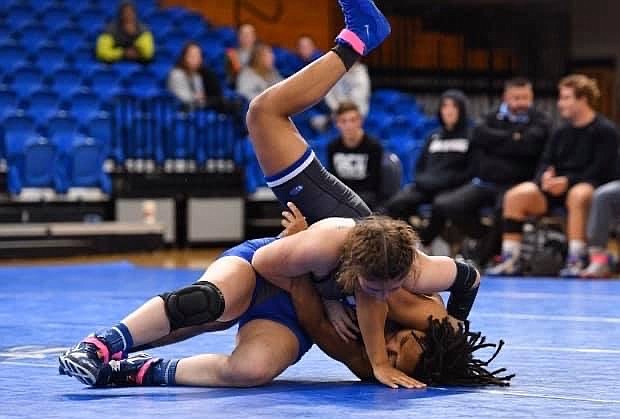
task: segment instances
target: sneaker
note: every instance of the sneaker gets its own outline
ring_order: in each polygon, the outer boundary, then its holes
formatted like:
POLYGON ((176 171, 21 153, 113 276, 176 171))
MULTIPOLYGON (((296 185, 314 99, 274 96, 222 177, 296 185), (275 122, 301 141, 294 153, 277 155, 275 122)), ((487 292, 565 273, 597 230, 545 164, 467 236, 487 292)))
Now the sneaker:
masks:
POLYGON ((110 352, 103 341, 93 336, 89 336, 74 347, 70 349, 58 358, 59 364, 59 374, 74 377, 84 384, 94 386, 98 381, 102 368, 113 358, 120 358, 121 353, 110 356, 110 352))
POLYGON ((609 254, 603 253, 599 253, 601 254, 591 255, 591 261, 589 265, 581 272, 580 276, 583 278, 610 278, 612 273, 612 259, 609 254))
POLYGON ((390 26, 386 18, 376 6, 372 0, 338 0, 344 15, 346 29, 341 32, 335 40, 339 43, 344 43, 350 46, 358 53, 365 56, 382 43, 385 38, 390 34, 391 30, 390 26))
POLYGON ((112 360, 103 368, 96 385, 98 387, 103 387, 111 385, 118 386, 136 386, 143 385, 145 376, 151 367, 155 364, 162 361, 162 358, 155 358, 145 353, 136 353, 123 360, 112 360))
POLYGON ((587 255, 581 256, 569 256, 566 263, 565 267, 560 271, 559 276, 565 278, 578 278, 587 265, 587 255))
POLYGON ((520 262, 518 257, 514 257, 510 254, 506 254, 501 256, 498 262, 493 266, 489 268, 485 271, 485 275, 490 276, 518 276, 522 275, 522 271, 520 262))

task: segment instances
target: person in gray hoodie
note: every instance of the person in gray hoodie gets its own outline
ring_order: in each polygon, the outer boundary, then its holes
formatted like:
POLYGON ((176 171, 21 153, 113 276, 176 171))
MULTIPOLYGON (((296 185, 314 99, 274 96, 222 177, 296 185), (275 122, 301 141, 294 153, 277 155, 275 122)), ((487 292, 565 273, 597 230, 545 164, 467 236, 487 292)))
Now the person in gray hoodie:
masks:
MULTIPOLYGON (((421 204, 431 204, 440 196, 450 192, 466 183, 471 179, 470 134, 467 117, 467 99, 463 92, 456 90, 448 90, 441 97, 438 115, 441 126, 427 137, 423 151, 417 162, 415 170, 415 181, 402 190, 386 204, 386 213, 392 217, 407 221, 411 216, 416 214, 421 204)), ((423 245, 429 245, 440 232, 446 220, 441 212, 433 209, 428 225, 418 232, 423 245)))

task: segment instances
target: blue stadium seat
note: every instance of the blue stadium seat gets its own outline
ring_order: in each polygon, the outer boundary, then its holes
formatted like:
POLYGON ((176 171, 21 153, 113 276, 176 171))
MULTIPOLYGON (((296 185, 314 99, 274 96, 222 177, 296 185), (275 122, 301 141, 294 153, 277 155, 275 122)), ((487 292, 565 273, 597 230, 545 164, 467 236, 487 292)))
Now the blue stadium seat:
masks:
POLYGON ((157 2, 153 0, 134 0, 133 2, 136 7, 138 15, 139 16, 145 16, 150 14, 157 10, 157 2))
POLYGON ((42 88, 44 79, 44 75, 39 69, 35 68, 31 65, 26 65, 14 70, 11 83, 12 89, 17 93, 19 97, 26 97, 33 93, 33 92, 42 88))
MULTIPOLYGON (((25 100, 28 104, 27 111, 29 115, 33 117, 38 124, 42 124, 57 113, 60 105, 60 98, 56 93, 50 90, 40 90, 34 92, 25 100)), ((23 108, 26 109, 25 105, 23 108)))
POLYGON ((66 111, 59 111, 53 117, 49 119, 46 125, 46 129, 48 137, 52 138, 57 135, 72 136, 77 135, 79 128, 79 122, 66 111))
POLYGON ((178 22, 179 28, 186 36, 189 39, 195 39, 207 29, 209 28, 207 23, 200 14, 191 13, 184 17, 181 22, 178 22))
POLYGON ((15 32, 14 34, 14 29, 5 24, 6 23, 1 23, 0 26, 0 40, 3 41, 16 41, 15 32))
POLYGON ((90 7, 82 10, 79 10, 73 15, 74 17, 75 24, 80 28, 86 33, 101 32, 104 28, 105 22, 103 13, 101 9, 97 8, 90 7))
POLYGON ((104 172, 103 165, 106 155, 105 145, 101 142, 91 137, 87 137, 80 135, 74 137, 70 147, 65 150, 66 154, 66 170, 68 187, 93 187, 100 188, 105 194, 110 194, 112 190, 111 180, 108 174, 104 172))
POLYGON ((165 157, 168 159, 190 159, 195 156, 196 144, 195 131, 192 127, 191 115, 184 113, 177 113, 173 119, 171 125, 171 131, 165 149, 165 157))
POLYGON ((162 61, 158 60, 148 65, 149 70, 156 76, 159 83, 165 82, 169 74, 173 67, 173 63, 166 61, 162 61))
POLYGON ((12 90, 0 89, 0 120, 2 120, 7 116, 15 111, 17 107, 18 98, 16 93, 12 90))
POLYGON ((84 47, 74 50, 72 54, 71 53, 71 57, 75 66, 83 70, 83 66, 93 65, 94 63, 98 63, 96 59, 95 54, 94 45, 91 47, 84 47))
POLYGON ((34 10, 30 6, 26 4, 18 5, 20 4, 15 4, 8 9, 5 21, 9 26, 15 30, 18 30, 31 23, 35 22, 34 10))
POLYGON ((70 18, 71 14, 70 10, 64 7, 57 4, 54 4, 49 7, 44 9, 39 12, 39 20, 47 27, 50 32, 55 32, 70 23, 70 18))
POLYGON ((225 48, 231 48, 237 46, 237 36, 236 31, 231 27, 227 26, 223 26, 218 28, 213 31, 225 48))
POLYGON ((373 105, 381 107, 387 110, 392 106, 402 100, 403 93, 397 90, 389 89, 378 89, 372 93, 371 100, 371 106, 373 105))
POLYGON ((3 136, 0 140, 0 152, 9 159, 15 154, 20 152, 22 150, 27 138, 36 135, 34 120, 24 114, 23 110, 16 110, 13 114, 4 119, 2 123, 3 132, 3 136))
POLYGON ((127 89, 133 96, 145 98, 159 94, 161 91, 158 84, 158 79, 152 72, 145 70, 140 70, 131 74, 127 80, 126 78, 127 89))
POLYGON ((86 46, 86 40, 83 31, 79 28, 73 25, 60 28, 54 33, 53 38, 61 47, 68 51, 80 48, 82 46, 86 46))
POLYGON ((121 79, 125 79, 129 78, 132 73, 139 71, 144 67, 136 63, 132 62, 119 62, 114 64, 114 69, 120 74, 121 79))
POLYGON ((389 121, 389 125, 384 127, 381 133, 381 138, 387 138, 393 136, 406 137, 408 136, 413 137, 415 127, 411 120, 405 117, 401 116, 396 116, 389 121))
POLYGON ((62 99, 67 99, 80 90, 82 86, 82 73, 77 69, 69 67, 65 67, 57 71, 54 75, 52 82, 51 89, 60 95, 62 99))
POLYGON ((196 150, 194 154, 194 158, 199 166, 203 166, 208 159, 225 159, 232 155, 235 142, 235 133, 234 120, 230 115, 220 114, 213 111, 201 111, 194 114, 198 129, 196 136, 196 150))
POLYGON ((185 33, 178 30, 174 30, 169 32, 160 40, 162 47, 170 51, 181 51, 183 47, 190 39, 185 33))
POLYGON ((113 144, 112 129, 112 122, 110 116, 105 112, 99 112, 96 116, 89 120, 86 125, 86 131, 90 137, 92 137, 101 142, 113 153, 114 152, 114 148, 118 144, 113 144))
POLYGON ((20 150, 19 144, 13 144, 21 139, 16 140, 12 137, 8 138, 8 143, 13 152, 7 160, 8 166, 8 190, 13 195, 19 195, 24 187, 48 188, 53 188, 58 192, 66 192, 66 183, 63 177, 59 161, 60 154, 57 145, 53 143, 44 137, 30 136, 20 150))
POLYGON ((122 88, 120 74, 112 67, 100 67, 100 68, 90 73, 89 77, 91 81, 90 87, 92 91, 100 96, 105 101, 120 93, 122 88))
POLYGON ((41 69, 46 76, 54 74, 67 64, 67 57, 65 51, 61 48, 53 44, 48 43, 45 44, 34 53, 34 59, 39 69, 41 69))
POLYGON ((414 169, 423 146, 421 142, 413 140, 410 136, 401 137, 399 136, 393 136, 388 139, 386 148, 397 155, 401 161, 403 177, 403 185, 413 182, 414 169))
POLYGON ((151 30, 157 30, 160 28, 168 28, 173 26, 173 20, 171 16, 166 9, 162 9, 149 14, 144 16, 144 21, 147 23, 151 30))
MULTIPOLYGON (((381 137, 386 128, 391 125, 392 117, 389 113, 381 111, 371 108, 371 111, 368 115, 364 122, 364 127, 367 132, 377 137, 381 137)), ((385 137, 380 139, 385 140, 385 137)))
POLYGON ((23 66, 26 62, 26 57, 24 51, 16 41, 6 40, 0 46, 0 73, 5 74, 12 73, 15 69, 23 66))
POLYGON ((76 93, 71 96, 69 101, 70 105, 71 114, 77 119, 80 124, 85 124, 99 113, 101 103, 99 98, 96 94, 86 90, 76 93))
POLYGON ((48 42, 50 35, 46 27, 42 25, 38 24, 30 24, 23 27, 20 31, 20 42, 23 47, 31 51, 35 50, 42 45, 48 42))

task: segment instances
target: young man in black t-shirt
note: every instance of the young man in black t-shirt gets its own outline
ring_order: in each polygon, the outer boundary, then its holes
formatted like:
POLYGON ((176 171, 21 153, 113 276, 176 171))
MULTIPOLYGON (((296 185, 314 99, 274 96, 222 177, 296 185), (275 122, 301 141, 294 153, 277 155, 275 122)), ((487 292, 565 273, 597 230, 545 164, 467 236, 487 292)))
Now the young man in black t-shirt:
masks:
POLYGON ((599 185, 612 179, 615 172, 619 137, 615 125, 602 116, 597 114, 593 108, 600 95, 596 81, 583 75, 572 75, 560 80, 558 106, 560 114, 568 122, 555 131, 544 152, 535 181, 521 183, 508 191, 504 197, 502 257, 501 262, 486 273, 493 275, 512 275, 520 273, 519 260, 523 222, 528 217, 543 215, 555 206, 566 206, 568 211, 567 234, 569 241, 569 253, 566 266, 559 275, 568 277, 578 276, 587 263, 586 241, 586 224, 594 190, 599 185))
POLYGON ((383 149, 379 142, 365 133, 362 127, 363 119, 358 106, 350 102, 344 102, 338 108, 335 113, 336 124, 341 134, 338 138, 334 139, 328 146, 328 162, 327 169, 355 192, 372 208, 380 202, 381 176, 381 165, 383 149))

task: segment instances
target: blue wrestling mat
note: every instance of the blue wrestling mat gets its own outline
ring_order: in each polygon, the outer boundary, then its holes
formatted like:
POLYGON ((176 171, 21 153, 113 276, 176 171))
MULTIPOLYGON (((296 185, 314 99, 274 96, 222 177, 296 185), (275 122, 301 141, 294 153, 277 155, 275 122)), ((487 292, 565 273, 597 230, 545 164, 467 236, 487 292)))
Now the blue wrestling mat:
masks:
MULTIPOLYGON (((493 366, 506 368, 517 374, 509 388, 463 389, 391 390, 382 386, 358 383, 345 367, 328 358, 315 348, 271 385, 252 389, 218 389, 181 387, 88 389, 74 379, 57 375, 56 357, 59 352, 97 328, 112 325, 149 298, 160 292, 193 282, 201 275, 199 271, 140 268, 126 263, 61 267, 38 267, 0 268, 0 391, 3 401, 0 418, 120 418, 145 419, 154 417, 183 418, 353 418, 441 418, 620 417, 620 375, 618 369, 620 354, 620 282, 535 279, 485 279, 471 317, 473 330, 480 330, 493 342, 503 338, 507 343, 493 366)), ((156 349, 150 352, 167 357, 179 357, 208 352, 228 353, 233 347, 236 328, 228 331, 203 335, 169 347, 156 349)))

